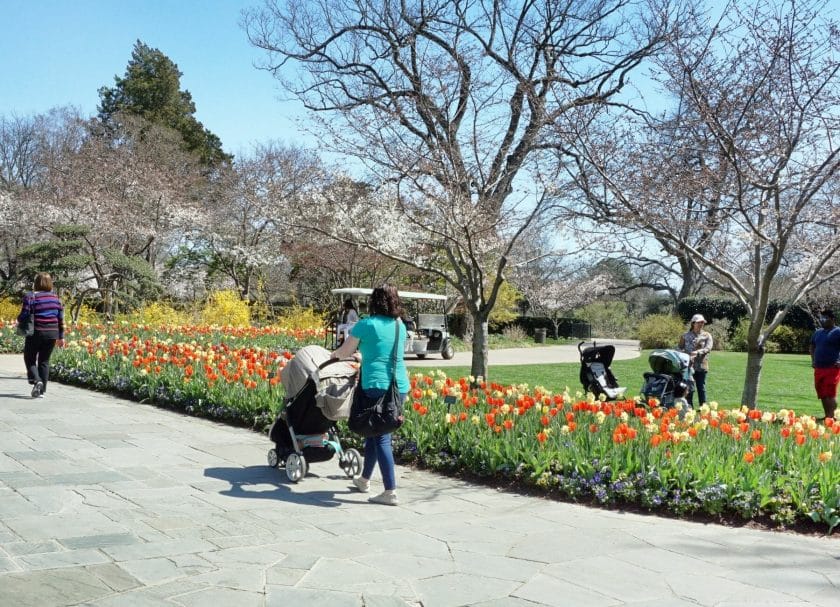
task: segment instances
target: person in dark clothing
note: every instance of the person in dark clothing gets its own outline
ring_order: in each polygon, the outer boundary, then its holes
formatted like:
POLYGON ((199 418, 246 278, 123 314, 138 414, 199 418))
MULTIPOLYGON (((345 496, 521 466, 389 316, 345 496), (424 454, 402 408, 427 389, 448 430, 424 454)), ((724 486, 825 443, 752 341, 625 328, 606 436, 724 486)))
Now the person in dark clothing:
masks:
POLYGON ((810 352, 814 374, 814 379, 817 396, 821 401, 824 411, 824 419, 834 419, 837 405, 837 390, 840 383, 840 330, 835 323, 835 316, 832 310, 825 309, 820 312, 819 318, 820 328, 813 334, 810 344, 810 352))
POLYGON ((64 347, 64 326, 63 305, 53 290, 53 281, 48 273, 38 273, 35 278, 33 292, 25 294, 21 312, 18 317, 18 324, 26 323, 30 313, 34 315, 34 334, 25 338, 23 355, 29 381, 33 386, 31 393, 32 398, 44 397, 49 377, 49 360, 55 346, 64 347))

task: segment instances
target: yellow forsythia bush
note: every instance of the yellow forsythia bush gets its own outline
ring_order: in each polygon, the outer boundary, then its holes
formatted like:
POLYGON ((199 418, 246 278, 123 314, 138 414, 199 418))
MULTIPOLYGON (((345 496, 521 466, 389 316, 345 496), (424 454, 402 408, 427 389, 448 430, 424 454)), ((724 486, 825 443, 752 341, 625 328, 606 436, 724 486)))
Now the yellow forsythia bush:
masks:
POLYGON ((10 298, 5 297, 0 299, 0 320, 5 321, 11 321, 16 319, 21 309, 21 303, 10 298))
POLYGON ((234 290, 222 290, 212 292, 207 303, 201 312, 201 319, 205 324, 223 326, 250 326, 250 311, 248 303, 242 300, 234 290))
POLYGON ((192 318, 188 313, 180 311, 165 303, 161 302, 152 302, 129 314, 121 316, 118 320, 123 320, 134 323, 153 326, 176 325, 186 325, 191 324, 192 318))
MULTIPOLYGON (((100 323, 102 319, 95 309, 83 303, 78 313, 77 323, 96 324, 100 323)), ((71 320, 72 310, 73 306, 71 301, 64 301, 65 310, 64 311, 65 323, 69 323, 71 320)))
POLYGON ((303 307, 296 304, 283 310, 278 316, 276 322, 277 325, 286 329, 295 330, 319 329, 325 326, 326 322, 326 315, 316 312, 312 307, 303 307))

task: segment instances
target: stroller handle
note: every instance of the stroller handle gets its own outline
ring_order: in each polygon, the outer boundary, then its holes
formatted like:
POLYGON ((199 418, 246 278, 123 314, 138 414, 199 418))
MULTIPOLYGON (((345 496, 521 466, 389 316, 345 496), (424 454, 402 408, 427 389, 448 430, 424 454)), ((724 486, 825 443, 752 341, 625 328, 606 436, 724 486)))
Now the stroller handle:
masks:
MULTIPOLYGON (((588 343, 588 340, 583 340, 578 343, 577 348, 580 354, 582 355, 582 351, 581 346, 586 343, 588 343)), ((596 343, 594 340, 591 342, 593 348, 596 347, 596 343)))
POLYGON ((356 362, 355 358, 349 358, 343 359, 331 358, 318 366, 318 370, 322 370, 328 366, 332 364, 343 362, 356 362))

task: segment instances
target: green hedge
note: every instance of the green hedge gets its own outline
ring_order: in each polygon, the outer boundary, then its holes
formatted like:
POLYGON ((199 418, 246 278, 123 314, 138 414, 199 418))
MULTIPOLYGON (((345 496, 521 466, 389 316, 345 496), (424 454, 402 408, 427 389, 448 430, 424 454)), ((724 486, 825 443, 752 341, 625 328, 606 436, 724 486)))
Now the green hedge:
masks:
MULTIPOLYGON (((693 315, 699 313, 709 320, 725 318, 729 320, 733 331, 747 314, 746 307, 740 302, 736 300, 712 297, 691 297, 681 300, 677 305, 677 313, 687 323, 693 315)), ((794 329, 803 329, 811 331, 815 328, 811 314, 807 307, 803 305, 798 305, 787 312, 783 324, 794 329)), ((784 307, 785 303, 774 300, 768 305, 768 320, 772 319, 779 310, 784 307)))
MULTIPOLYGON (((533 336, 536 329, 543 328, 547 330, 547 336, 551 338, 558 338, 562 337, 587 339, 591 337, 591 327, 589 323, 583 320, 574 318, 564 318, 560 320, 556 334, 551 320, 545 317, 520 316, 512 321, 504 323, 492 324, 490 328, 490 334, 502 334, 506 328, 514 326, 522 328, 528 335, 533 336)), ((447 318, 450 333, 459 336, 464 336, 465 314, 450 314, 447 318)))

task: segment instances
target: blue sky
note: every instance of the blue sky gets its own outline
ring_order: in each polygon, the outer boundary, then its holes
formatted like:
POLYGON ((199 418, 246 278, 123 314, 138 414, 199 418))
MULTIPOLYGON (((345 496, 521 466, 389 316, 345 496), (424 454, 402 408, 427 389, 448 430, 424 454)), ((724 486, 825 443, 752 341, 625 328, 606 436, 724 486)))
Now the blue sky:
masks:
POLYGON ((220 137, 226 151, 239 155, 255 142, 276 139, 291 144, 307 145, 312 141, 296 124, 306 116, 295 102, 281 101, 282 91, 269 73, 252 66, 265 55, 249 44, 239 23, 241 9, 261 4, 258 0, 0 0, 0 115, 41 113, 55 106, 74 105, 87 115, 96 114, 99 87, 113 85, 115 76, 124 74, 135 41, 139 39, 164 53, 177 64, 182 73, 181 86, 191 93, 197 109, 196 116, 205 126, 220 137))

